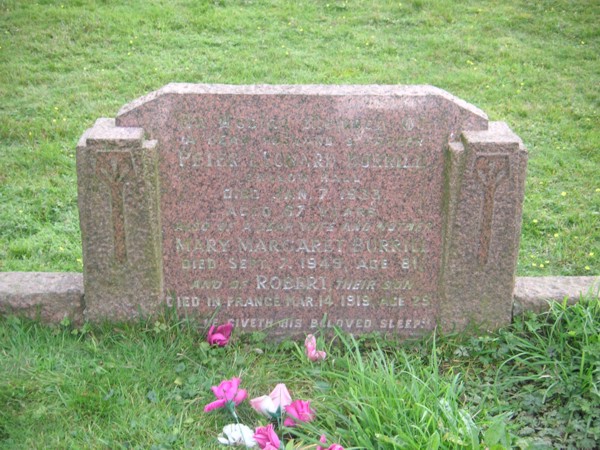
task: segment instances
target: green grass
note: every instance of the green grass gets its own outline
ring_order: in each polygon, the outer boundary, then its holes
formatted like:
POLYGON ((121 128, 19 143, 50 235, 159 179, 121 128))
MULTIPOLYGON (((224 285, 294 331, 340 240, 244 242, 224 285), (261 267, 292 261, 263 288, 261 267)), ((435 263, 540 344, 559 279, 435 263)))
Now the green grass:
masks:
MULTIPOLYGON (((317 418, 292 432, 297 448, 308 448, 323 434, 348 448, 385 449, 494 449, 511 448, 534 449, 592 449, 600 439, 600 302, 590 299, 570 308, 557 302, 549 313, 518 318, 512 326, 484 336, 429 336, 407 344, 365 336, 355 339, 341 333, 319 339, 321 347, 325 343, 329 355, 323 363, 310 363, 296 344, 289 341, 276 345, 264 343, 259 335, 235 336, 227 348, 210 348, 204 342, 205 331, 168 316, 156 322, 75 327, 67 323, 53 327, 11 317, 0 320, 0 447, 15 449, 45 448, 217 448, 216 437, 224 425, 232 421, 223 411, 203 412, 203 407, 214 399, 209 387, 237 375, 251 398, 267 394, 278 383, 286 383, 294 399, 311 399, 317 418)), ((253 427, 265 423, 245 402, 237 407, 241 422, 253 427)))
POLYGON ((486 445, 510 445, 511 439, 505 425, 506 415, 477 417, 465 408, 461 400, 466 393, 461 375, 440 372, 435 337, 425 351, 432 356, 425 362, 415 351, 392 349, 389 342, 384 349, 378 342, 372 351, 365 352, 356 341, 337 335, 343 342, 344 356, 329 368, 315 371, 326 381, 317 382, 317 386, 325 390, 322 401, 324 409, 330 414, 325 422, 330 430, 335 430, 344 442, 349 442, 360 448, 480 448, 486 445))
POLYGON ((55 1, 1 0, 0 5, 0 255, 0 270, 81 271, 81 248, 77 220, 74 149, 79 136, 99 117, 114 117, 122 105, 169 82, 241 83, 345 83, 434 84, 484 109, 492 120, 505 120, 524 141, 530 151, 519 268, 520 275, 583 275, 600 273, 600 153, 598 72, 600 3, 593 1, 452 1, 448 0, 374 1, 182 1, 55 1))
MULTIPOLYGON (((505 120, 524 141, 530 151, 518 271, 520 275, 584 275, 600 273, 600 121, 599 106, 600 2, 579 0, 452 1, 448 0, 374 1, 183 1, 0 0, 0 271, 81 271, 81 246, 78 223, 74 150, 79 136, 99 117, 114 117, 122 105, 170 82, 232 83, 433 84, 485 110, 492 120, 505 120)), ((209 387, 231 376, 240 376, 251 397, 267 394, 277 382, 285 382, 296 398, 313 399, 318 419, 297 432, 296 442, 311 446, 322 432, 347 447, 387 448, 592 448, 600 438, 600 315, 598 303, 591 301, 569 308, 557 304, 549 314, 518 319, 512 327, 482 336, 433 336, 404 344, 363 337, 355 340, 342 334, 320 340, 328 345, 329 358, 322 364, 309 364, 295 343, 265 344, 258 335, 236 338, 228 349, 208 349, 195 325, 167 317, 156 323, 73 327, 67 323, 53 328, 14 318, 0 318, 0 448, 214 448, 215 437, 229 420, 217 411, 206 416, 201 408, 212 399, 209 387)), ((245 402, 238 408, 242 422, 255 426, 261 421, 245 402)))

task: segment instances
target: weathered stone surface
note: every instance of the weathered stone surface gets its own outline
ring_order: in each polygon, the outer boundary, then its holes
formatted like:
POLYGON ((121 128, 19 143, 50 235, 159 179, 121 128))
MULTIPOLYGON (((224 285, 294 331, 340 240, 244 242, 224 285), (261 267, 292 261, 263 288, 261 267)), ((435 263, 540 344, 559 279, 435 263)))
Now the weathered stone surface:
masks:
POLYGON ((93 292, 88 317, 131 317, 138 312, 155 312, 161 300, 183 313, 218 322, 230 320, 242 331, 264 330, 273 335, 289 335, 335 326, 356 333, 376 331, 410 335, 433 329, 439 320, 447 328, 463 328, 470 319, 492 327, 510 321, 526 159, 524 145, 503 123, 488 123, 485 113, 439 89, 428 86, 238 86, 171 84, 122 108, 114 122, 104 118, 83 136, 77 151, 86 292, 93 292), (129 158, 138 153, 145 165, 129 158))
POLYGON ((113 119, 99 119, 93 127, 84 133, 77 147, 78 199, 82 235, 86 300, 86 319, 128 319, 140 314, 150 315, 158 311, 163 300, 162 287, 162 260, 160 252, 160 220, 158 208, 157 142, 144 140, 144 131, 140 128, 126 128, 116 127, 113 119))
MULTIPOLYGON (((0 314, 11 314, 22 315, 49 323, 57 323, 67 316, 75 323, 83 322, 84 301, 83 274, 74 273, 0 272, 0 314)), ((600 278, 596 277, 517 277, 515 285, 513 315, 519 315, 529 311, 538 313, 547 310, 551 302, 561 302, 566 299, 569 305, 578 302, 582 296, 600 297, 600 278)))
POLYGON ((519 243, 527 154, 522 142, 504 123, 492 122, 486 131, 464 131, 460 141, 450 143, 447 185, 445 260, 442 266, 441 304, 440 321, 445 329, 463 328, 470 320, 483 327, 495 328, 510 322, 512 315, 512 297, 519 243))
POLYGON ((516 281, 514 293, 514 304, 513 315, 520 315, 527 311, 534 312, 541 312, 547 310, 551 302, 561 302, 566 299, 569 304, 573 304, 579 301, 582 296, 600 297, 600 278, 591 276, 573 277, 567 277, 549 276, 547 277, 518 277, 516 281))
POLYGON ((33 319, 38 319, 44 322, 57 323, 67 317, 76 323, 81 322, 83 318, 83 278, 81 273, 49 273, 27 272, 0 272, 0 314, 10 314, 23 315, 33 319))

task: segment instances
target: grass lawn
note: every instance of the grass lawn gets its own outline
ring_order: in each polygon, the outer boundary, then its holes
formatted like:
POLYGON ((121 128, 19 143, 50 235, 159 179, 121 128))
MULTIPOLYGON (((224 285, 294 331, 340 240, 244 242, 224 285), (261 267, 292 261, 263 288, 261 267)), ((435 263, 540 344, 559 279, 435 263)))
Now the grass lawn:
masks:
MULTIPOLYGON (((0 0, 0 271, 80 271, 82 260, 76 200, 75 146, 79 137, 98 117, 114 117, 122 105, 170 82, 304 84, 433 84, 479 107, 494 120, 505 121, 524 141, 530 152, 518 275, 600 275, 600 2, 589 0, 462 0, 361 1, 189 0, 101 0, 0 0)), ((206 415, 201 410, 211 399, 210 386, 239 375, 251 398, 269 393, 276 383, 285 382, 295 398, 312 399, 318 418, 298 431, 295 444, 314 447, 321 432, 346 447, 373 448, 593 448, 600 437, 600 327, 597 301, 572 308, 557 307, 547 316, 530 316, 497 333, 476 338, 467 336, 430 337, 405 345, 365 337, 356 342, 343 335, 319 338, 330 354, 323 364, 309 364, 295 342, 267 345, 258 336, 236 337, 231 346, 217 350, 202 344, 204 331, 169 317, 150 323, 77 328, 67 323, 53 329, 13 318, 0 319, 0 448, 213 448, 216 436, 228 421, 220 410, 206 415)), ((254 426, 261 421, 245 402, 239 408, 241 421, 254 426)))
MULTIPOLYGON (((557 303, 549 314, 520 318, 511 327, 483 336, 432 336, 405 344, 367 336, 356 340, 342 334, 319 339, 319 346, 329 353, 324 361, 311 363, 304 354, 304 347, 288 340, 278 345, 263 342, 259 335, 234 336, 226 348, 210 348, 205 341, 205 331, 168 317, 154 322, 76 328, 67 323, 51 328, 15 318, 0 319, 0 447, 14 449, 47 448, 187 448, 202 449, 219 448, 216 439, 223 426, 234 421, 222 410, 204 413, 202 407, 216 399, 209 388, 230 377, 240 377, 250 399, 268 394, 277 383, 285 383, 294 399, 311 400, 316 420, 285 432, 298 448, 313 448, 321 434, 326 434, 329 442, 339 442, 346 448, 385 449, 511 449, 593 449, 600 438, 600 305, 596 299, 568 308, 557 303)), ((253 428, 267 423, 244 401, 237 409, 241 422, 253 428)))
POLYGON ((0 256, 0 270, 81 271, 81 248, 77 217, 74 151, 79 136, 99 117, 114 117, 121 105, 173 81, 216 83, 433 84, 481 108, 494 120, 506 121, 525 143, 530 152, 524 209, 523 232, 518 271, 522 275, 583 275, 600 273, 600 117, 599 104, 600 4, 596 1, 485 1, 415 0, 402 2, 374 1, 151 1, 58 1, 0 0, 0 256))

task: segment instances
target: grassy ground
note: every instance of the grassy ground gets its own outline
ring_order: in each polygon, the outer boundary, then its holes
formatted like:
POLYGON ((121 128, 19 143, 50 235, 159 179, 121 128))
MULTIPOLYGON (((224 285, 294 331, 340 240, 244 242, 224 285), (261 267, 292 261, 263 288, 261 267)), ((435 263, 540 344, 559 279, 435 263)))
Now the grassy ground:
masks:
POLYGON ((120 106, 169 82, 254 83, 357 83, 434 84, 484 109, 492 120, 506 120, 527 145, 530 151, 519 274, 600 274, 600 153, 598 72, 600 3, 596 1, 452 1, 448 0, 374 1, 147 1, 56 1, 0 0, 0 251, 0 270, 81 270, 81 247, 77 221, 74 149, 80 134, 99 117, 114 117, 120 106))
MULTIPOLYGON (((14 318, 0 320, 0 447, 14 449, 47 448, 203 448, 217 448, 216 437, 224 425, 233 421, 222 411, 203 413, 203 406, 215 399, 209 387, 234 376, 240 377, 251 398, 268 394, 276 383, 286 383, 294 399, 310 399, 316 412, 316 420, 296 430, 295 448, 312 448, 321 434, 349 448, 382 449, 458 449, 463 448, 592 449, 600 439, 600 304, 596 300, 568 308, 557 303, 549 314, 526 316, 507 329, 478 337, 458 336, 433 336, 406 344, 364 337, 357 341, 341 334, 320 340, 329 353, 322 363, 310 363, 295 343, 266 344, 255 336, 235 337, 226 348, 210 348, 204 342, 204 330, 167 318, 156 322, 127 325, 74 328, 67 323, 53 328, 14 318)), ((237 409, 242 422, 252 427, 266 423, 244 401, 237 409)))
MULTIPOLYGON (((377 1, 183 1, 0 0, 0 270, 81 271, 81 245, 77 218, 74 149, 80 134, 99 117, 114 117, 120 106, 169 82, 260 83, 355 83, 434 84, 478 106, 494 120, 505 120, 530 148, 519 275, 583 275, 600 273, 600 123, 599 104, 600 4, 596 1, 451 1, 447 0, 377 1)), ((309 364, 293 342, 274 347, 249 336, 224 349, 209 349, 195 327, 166 318, 158 323, 74 328, 69 323, 52 329, 13 318, 0 319, 0 448, 211 448, 226 420, 224 414, 202 414, 202 406, 212 400, 209 387, 230 376, 241 376, 252 397, 265 394, 278 382, 286 382, 295 397, 313 399, 318 421, 300 431, 302 443, 313 444, 321 431, 348 447, 385 448, 495 448, 592 448, 600 437, 600 363, 598 303, 568 309, 557 306, 549 316, 530 316, 497 333, 480 337, 431 337, 406 346, 364 338, 357 343, 342 335, 324 341, 330 354, 324 365, 309 364)), ((239 407, 241 419, 250 426, 260 422, 246 403, 239 407)))

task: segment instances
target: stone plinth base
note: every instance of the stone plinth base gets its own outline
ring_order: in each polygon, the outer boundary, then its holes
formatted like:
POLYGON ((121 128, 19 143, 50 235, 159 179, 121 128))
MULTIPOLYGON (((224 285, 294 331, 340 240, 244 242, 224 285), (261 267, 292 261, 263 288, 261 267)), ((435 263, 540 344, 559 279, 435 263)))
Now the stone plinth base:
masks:
POLYGON ((84 306, 83 295, 84 291, 82 273, 51 273, 29 272, 5 272, 0 274, 0 314, 6 315, 13 314, 24 316, 48 323, 57 323, 67 317, 76 323, 83 321, 83 314, 84 306))
MULTIPOLYGON (((20 315, 39 320, 46 323, 57 323, 67 317, 76 323, 82 322, 85 306, 82 274, 78 273, 0 272, 0 314, 4 315, 13 314, 20 315)), ((600 298, 600 277, 517 277, 514 295, 513 316, 530 311, 538 313, 548 309, 551 302, 562 301, 566 298, 569 304, 575 303, 583 296, 587 296, 600 298)))

